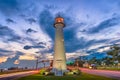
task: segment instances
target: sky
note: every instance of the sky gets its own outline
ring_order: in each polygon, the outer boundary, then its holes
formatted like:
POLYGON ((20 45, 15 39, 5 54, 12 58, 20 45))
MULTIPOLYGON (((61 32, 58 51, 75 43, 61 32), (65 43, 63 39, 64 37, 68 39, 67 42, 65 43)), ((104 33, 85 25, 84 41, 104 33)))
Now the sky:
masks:
POLYGON ((66 27, 64 29, 64 33, 65 47, 67 60, 74 59, 72 58, 76 58, 79 56, 84 56, 93 54, 93 52, 96 57, 102 57, 106 54, 104 53, 109 50, 111 45, 118 44, 120 44, 120 0, 0 0, 0 67, 8 68, 9 67, 15 66, 24 67, 28 66, 29 67, 35 67, 35 61, 37 57, 40 57, 41 61, 43 59, 52 59, 53 57, 54 49, 53 51, 54 45, 55 28, 53 26, 55 17, 59 14, 64 18, 65 23, 66 27))

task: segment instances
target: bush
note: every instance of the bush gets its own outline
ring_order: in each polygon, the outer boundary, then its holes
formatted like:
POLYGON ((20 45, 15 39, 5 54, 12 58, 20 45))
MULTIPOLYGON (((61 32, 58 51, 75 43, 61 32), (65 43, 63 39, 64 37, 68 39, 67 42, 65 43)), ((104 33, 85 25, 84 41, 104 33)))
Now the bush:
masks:
POLYGON ((65 72, 65 75, 73 75, 73 72, 65 72))
POLYGON ((41 69, 40 71, 40 75, 45 75, 46 69, 41 69))
POLYGON ((78 69, 74 69, 72 70, 73 74, 77 75, 81 74, 81 71, 78 69))
POLYGON ((82 72, 78 69, 72 69, 71 71, 67 72, 65 72, 65 75, 80 75, 81 73, 82 72))
POLYGON ((41 69, 40 71, 40 75, 54 75, 54 73, 49 71, 48 69, 41 69))

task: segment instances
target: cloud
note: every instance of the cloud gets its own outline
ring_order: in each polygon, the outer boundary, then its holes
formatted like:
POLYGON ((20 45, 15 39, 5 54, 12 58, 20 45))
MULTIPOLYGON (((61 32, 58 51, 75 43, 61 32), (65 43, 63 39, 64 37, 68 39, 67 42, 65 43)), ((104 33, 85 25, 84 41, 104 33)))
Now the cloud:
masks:
POLYGON ((21 62, 19 60, 15 60, 14 64, 19 64, 21 62))
POLYGON ((39 22, 42 29, 44 31, 53 39, 54 39, 54 32, 55 34, 53 26, 54 20, 54 18, 51 12, 50 11, 45 9, 46 10, 41 11, 40 15, 39 16, 39 22))
POLYGON ((5 40, 12 41, 18 41, 22 38, 21 37, 17 35, 14 31, 7 26, 4 26, 0 25, 0 37, 2 37, 3 41, 5 39, 5 40), (4 38, 4 39, 3 39, 3 38, 4 38))
POLYGON ((97 52, 106 52, 110 50, 110 46, 106 47, 104 47, 97 50, 97 52))
POLYGON ((80 57, 81 56, 85 56, 89 55, 89 54, 82 51, 80 52, 68 53, 66 53, 66 56, 68 60, 70 59, 74 59, 80 57))
POLYGON ((15 21, 9 18, 5 20, 7 21, 5 22, 11 23, 15 23, 15 21))
POLYGON ((24 46, 24 50, 25 48, 27 50, 32 48, 33 47, 26 45, 28 46, 24 46))
POLYGON ((95 27, 93 27, 88 30, 88 34, 93 34, 98 33, 103 30, 107 28, 113 27, 119 24, 120 22, 120 18, 118 17, 114 17, 103 21, 98 25, 95 27))
POLYGON ((53 53, 54 52, 53 47, 44 49, 41 50, 36 52, 36 53, 40 53, 44 54, 49 53, 53 53))
POLYGON ((32 33, 38 32, 30 28, 26 30, 26 33, 29 33, 34 32, 32 33))
POLYGON ((6 62, 8 57, 4 56, 0 56, 0 63, 2 66, 1 62, 2 63, 6 62))
POLYGON ((32 48, 45 48, 45 46, 40 45, 38 46, 32 46, 32 48))
POLYGON ((6 62, 5 62, 1 65, 5 68, 7 68, 15 66, 16 64, 13 63, 20 58, 19 57, 19 56, 25 54, 19 51, 16 51, 16 52, 15 56, 10 58, 11 57, 7 58, 6 62))
POLYGON ((7 52, 11 52, 13 51, 2 49, 0 49, 0 52, 7 53, 5 52, 9 53, 7 52))
POLYGON ((46 48, 44 46, 40 45, 34 46, 30 46, 26 45, 25 47, 24 45, 24 49, 28 50, 34 48, 46 48))
POLYGON ((36 23, 36 20, 33 18, 28 18, 27 20, 30 24, 35 23, 36 23))
POLYGON ((35 55, 21 55, 19 58, 19 60, 36 60, 35 55))
POLYGON ((45 45, 47 44, 43 42, 39 42, 38 45, 45 45))
POLYGON ((9 50, 0 48, 0 56, 2 57, 6 57, 14 55, 13 53, 15 53, 11 50, 9 50))

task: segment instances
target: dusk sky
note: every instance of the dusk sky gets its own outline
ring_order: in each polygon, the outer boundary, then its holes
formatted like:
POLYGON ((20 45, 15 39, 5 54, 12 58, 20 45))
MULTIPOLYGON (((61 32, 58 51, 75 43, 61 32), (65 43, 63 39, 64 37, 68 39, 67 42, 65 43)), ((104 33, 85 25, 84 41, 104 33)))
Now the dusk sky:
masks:
POLYGON ((110 49, 110 45, 119 44, 120 44, 120 0, 0 0, 0 67, 9 67, 19 65, 17 66, 27 67, 25 66, 34 67, 35 65, 35 61, 37 56, 40 56, 42 60, 43 59, 51 59, 53 58, 54 48, 54 42, 55 30, 53 26, 54 22, 54 18, 58 15, 61 15, 65 20, 66 27, 64 29, 64 35, 65 45, 66 55, 67 59, 73 58, 77 58, 78 56, 82 56, 89 55, 93 53, 99 54, 103 54, 110 49))

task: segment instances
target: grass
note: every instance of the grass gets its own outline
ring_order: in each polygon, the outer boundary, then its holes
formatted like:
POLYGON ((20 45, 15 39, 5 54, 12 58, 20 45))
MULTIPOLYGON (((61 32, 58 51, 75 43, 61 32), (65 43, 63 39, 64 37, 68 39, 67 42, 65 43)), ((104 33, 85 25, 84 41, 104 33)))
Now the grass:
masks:
POLYGON ((80 74, 82 75, 74 76, 64 76, 60 77, 54 76, 43 76, 39 74, 35 74, 30 76, 19 78, 21 79, 16 79, 19 80, 116 80, 114 79, 108 78, 94 75, 89 74, 85 73, 80 74))

